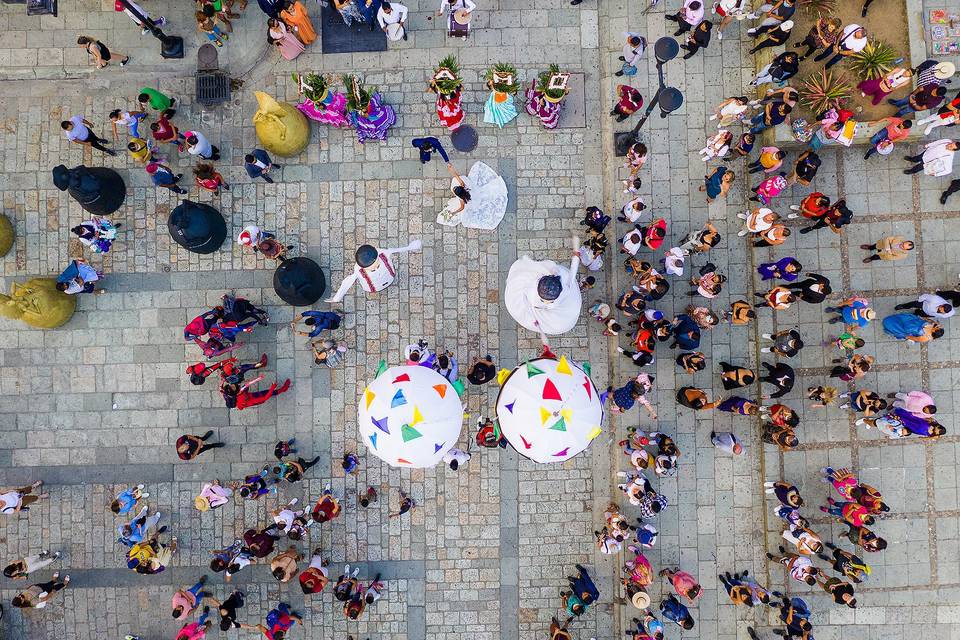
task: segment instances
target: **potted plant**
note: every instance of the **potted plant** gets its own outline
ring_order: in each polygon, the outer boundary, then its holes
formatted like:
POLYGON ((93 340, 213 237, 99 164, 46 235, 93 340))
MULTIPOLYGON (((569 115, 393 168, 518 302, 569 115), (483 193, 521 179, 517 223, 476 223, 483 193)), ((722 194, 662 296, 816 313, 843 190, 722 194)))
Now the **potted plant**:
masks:
POLYGON ((851 86, 844 76, 835 74, 833 70, 820 70, 810 75, 801 82, 798 91, 801 103, 808 108, 816 115, 829 109, 840 107, 849 99, 851 92, 851 86))
POLYGON ((316 105, 322 104, 328 96, 329 92, 329 84, 327 78, 322 75, 311 73, 305 75, 297 74, 292 74, 294 81, 298 83, 305 98, 316 105))
POLYGON ((870 80, 880 78, 894 67, 901 57, 893 47, 880 40, 870 39, 863 49, 850 57, 849 66, 862 80, 870 80))

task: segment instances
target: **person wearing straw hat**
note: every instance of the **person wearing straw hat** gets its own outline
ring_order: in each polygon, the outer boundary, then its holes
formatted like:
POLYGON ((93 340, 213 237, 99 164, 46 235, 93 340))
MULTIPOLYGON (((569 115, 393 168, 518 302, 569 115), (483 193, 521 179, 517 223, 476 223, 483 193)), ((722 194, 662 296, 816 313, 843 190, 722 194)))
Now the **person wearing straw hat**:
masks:
POLYGON ((407 6, 398 3, 382 2, 381 6, 377 13, 377 21, 381 28, 387 35, 390 40, 397 41, 402 39, 407 41, 408 37, 405 26, 408 13, 407 6))
POLYGON ((917 78, 917 83, 918 87, 930 84, 947 84, 956 72, 956 68, 953 63, 946 61, 940 61, 933 59, 928 59, 923 62, 912 69, 913 73, 917 78))

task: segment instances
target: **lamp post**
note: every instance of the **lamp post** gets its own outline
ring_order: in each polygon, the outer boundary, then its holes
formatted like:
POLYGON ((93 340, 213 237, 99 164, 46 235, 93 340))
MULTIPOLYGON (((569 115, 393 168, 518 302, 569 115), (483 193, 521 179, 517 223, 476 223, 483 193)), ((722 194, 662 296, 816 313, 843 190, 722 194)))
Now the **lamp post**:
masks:
POLYGON ((656 92, 650 100, 644 113, 635 126, 631 131, 620 132, 615 134, 615 152, 617 156, 625 156, 631 145, 639 141, 639 131, 645 123, 655 107, 660 105, 660 116, 663 118, 680 107, 683 102, 683 95, 678 89, 666 86, 663 73, 663 65, 677 56, 679 52, 679 45, 673 37, 663 37, 658 39, 654 45, 654 52, 658 77, 658 87, 656 92))
POLYGON ((183 39, 178 36, 168 36, 150 19, 142 14, 136 7, 126 0, 117 0, 122 6, 139 20, 151 34, 161 42, 161 56, 168 59, 179 58, 183 58, 184 52, 183 39))

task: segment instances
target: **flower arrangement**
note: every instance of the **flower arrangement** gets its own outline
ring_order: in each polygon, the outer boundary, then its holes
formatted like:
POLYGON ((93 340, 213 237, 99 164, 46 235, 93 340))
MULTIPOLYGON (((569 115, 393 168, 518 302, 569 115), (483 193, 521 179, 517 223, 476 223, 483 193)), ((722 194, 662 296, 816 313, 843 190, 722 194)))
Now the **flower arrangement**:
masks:
POLYGON ((343 76, 345 91, 347 97, 346 108, 348 112, 365 112, 369 106, 372 94, 376 92, 376 88, 366 88, 361 78, 357 75, 353 74, 343 76))
POLYGON ((305 98, 315 103, 321 102, 326 98, 330 84, 325 76, 311 73, 305 75, 297 74, 293 74, 294 81, 299 83, 302 92, 305 98))
POLYGON ((558 102, 564 98, 568 92, 565 79, 567 74, 562 74, 558 65, 552 63, 546 72, 539 74, 536 88, 549 102, 558 102), (556 82, 557 78, 564 78, 560 84, 556 82))
POLYGON ((436 89, 439 94, 448 95, 455 93, 462 86, 462 82, 459 77, 459 65, 454 55, 448 55, 440 61, 435 74, 431 81, 431 85, 436 89))
POLYGON ((506 63, 498 63, 486 71, 485 79, 489 88, 494 91, 512 95, 518 91, 519 87, 517 80, 517 70, 513 65, 506 63))

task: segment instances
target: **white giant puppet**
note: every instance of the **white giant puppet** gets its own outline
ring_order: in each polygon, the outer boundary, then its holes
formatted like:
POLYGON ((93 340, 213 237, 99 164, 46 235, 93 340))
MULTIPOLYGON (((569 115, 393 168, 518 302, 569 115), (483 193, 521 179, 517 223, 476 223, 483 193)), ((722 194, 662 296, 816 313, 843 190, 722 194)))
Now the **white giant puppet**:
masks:
POLYGON ((550 260, 536 261, 527 256, 522 256, 510 268, 504 288, 504 303, 509 313, 521 326, 544 335, 557 335, 565 333, 575 326, 580 314, 582 299, 576 272, 580 264, 579 251, 579 240, 573 236, 573 255, 568 269, 550 260))

